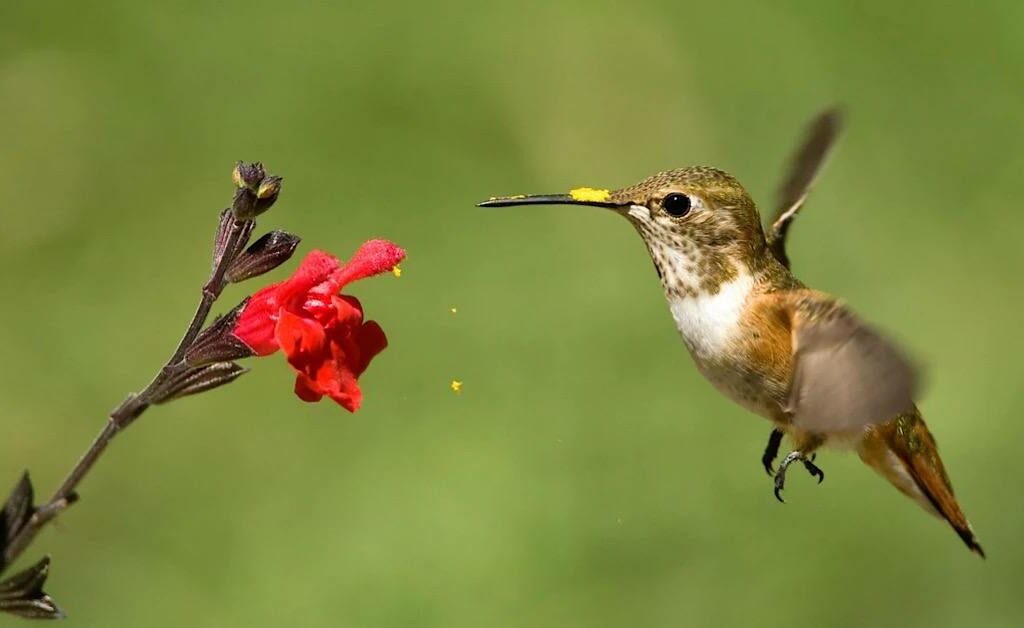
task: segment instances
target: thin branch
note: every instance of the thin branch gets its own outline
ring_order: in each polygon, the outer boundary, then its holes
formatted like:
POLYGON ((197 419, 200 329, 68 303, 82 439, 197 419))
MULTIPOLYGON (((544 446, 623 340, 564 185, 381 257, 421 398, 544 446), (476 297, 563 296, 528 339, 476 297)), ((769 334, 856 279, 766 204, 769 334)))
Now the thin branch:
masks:
POLYGON ((6 547, 0 564, 9 565, 25 550, 42 528, 77 500, 76 488, 93 467, 114 437, 143 413, 149 406, 158 401, 157 396, 166 382, 189 368, 184 361, 184 355, 202 329, 214 304, 226 284, 225 273, 246 243, 253 226, 252 220, 232 219, 225 225, 230 231, 221 251, 215 253, 215 261, 209 277, 202 289, 201 299, 185 332, 174 352, 157 374, 141 392, 131 395, 109 414, 109 420, 48 502, 37 509, 31 518, 6 547))

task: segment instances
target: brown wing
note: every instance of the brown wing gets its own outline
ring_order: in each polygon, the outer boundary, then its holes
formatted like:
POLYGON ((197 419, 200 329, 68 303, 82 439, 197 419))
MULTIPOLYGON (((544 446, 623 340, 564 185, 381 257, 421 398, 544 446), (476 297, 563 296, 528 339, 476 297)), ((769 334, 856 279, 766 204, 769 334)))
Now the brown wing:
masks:
POLYGON ((792 221, 802 206, 838 135, 843 120, 839 108, 831 108, 819 114, 808 127, 800 147, 790 160, 788 175, 778 191, 776 210, 771 226, 769 237, 770 247, 775 257, 788 268, 790 264, 785 249, 785 239, 792 221))
POLYGON ((795 426, 813 433, 826 433, 855 430, 865 426, 884 422, 899 414, 913 409, 918 377, 910 362, 898 348, 877 332, 864 324, 847 309, 830 298, 804 297, 793 305, 794 373, 787 410, 795 426))

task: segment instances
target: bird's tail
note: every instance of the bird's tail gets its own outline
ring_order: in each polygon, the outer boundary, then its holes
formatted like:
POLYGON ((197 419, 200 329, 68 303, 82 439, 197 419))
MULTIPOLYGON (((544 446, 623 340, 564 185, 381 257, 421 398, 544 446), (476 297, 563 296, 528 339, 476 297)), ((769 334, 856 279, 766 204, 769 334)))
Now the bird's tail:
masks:
POLYGON ((953 490, 938 453, 936 444, 917 408, 911 412, 903 414, 888 422, 869 428, 857 449, 862 460, 891 482, 896 488, 913 499, 926 510, 947 521, 969 549, 981 556, 985 555, 967 519, 956 501, 953 490))

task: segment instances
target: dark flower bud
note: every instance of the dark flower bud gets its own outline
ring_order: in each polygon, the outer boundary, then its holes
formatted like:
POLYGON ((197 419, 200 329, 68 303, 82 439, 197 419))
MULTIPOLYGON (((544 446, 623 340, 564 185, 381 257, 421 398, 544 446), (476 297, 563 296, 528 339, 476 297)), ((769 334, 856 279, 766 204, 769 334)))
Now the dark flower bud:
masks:
POLYGON ((9 495, 0 512, 0 573, 7 567, 4 558, 7 543, 16 536, 29 521, 36 510, 34 504, 34 490, 27 471, 25 471, 21 478, 9 495))
POLYGON ((282 186, 282 177, 276 176, 269 176, 262 181, 256 191, 256 213, 257 215, 266 211, 276 202, 282 186))
POLYGON ((257 198, 264 200, 279 194, 283 178, 279 176, 269 176, 262 180, 257 189, 257 198))
POLYGON ((249 164, 239 161, 236 165, 232 173, 232 178, 236 188, 247 188, 255 192, 266 176, 265 170, 263 166, 260 162, 256 162, 249 164))
POLYGON ((272 176, 264 179, 255 190, 245 187, 237 189, 232 206, 233 214, 237 220, 250 220, 270 209, 276 201, 281 189, 282 177, 272 176))
POLYGON ((262 236, 245 251, 236 258, 226 272, 226 277, 230 282, 237 283, 263 274, 272 270, 287 261, 293 254, 301 240, 299 236, 284 231, 276 230, 262 236))
POLYGON ((154 404, 162 404, 186 396, 200 393, 230 383, 249 370, 233 362, 216 362, 206 365, 186 370, 167 381, 155 395, 154 404))
POLYGON ((236 190, 231 209, 233 215, 236 220, 250 220, 256 217, 262 211, 257 209, 257 199, 255 193, 247 188, 243 187, 236 190))
POLYGON ((236 193, 232 205, 233 216, 238 220, 249 220, 269 209, 275 202, 280 191, 282 178, 278 176, 268 176, 262 164, 258 162, 247 164, 241 161, 236 164, 232 176, 236 189, 236 193))
POLYGON ((63 612, 43 590, 44 585, 49 573, 50 558, 47 556, 28 568, 11 576, 0 582, 0 612, 7 612, 28 619, 59 619, 64 617, 63 612))
POLYGON ((185 354, 185 363, 190 366, 199 366, 216 362, 224 362, 251 357, 255 355, 254 351, 237 337, 233 333, 239 317, 248 302, 248 298, 226 314, 217 318, 212 324, 200 333, 185 354))

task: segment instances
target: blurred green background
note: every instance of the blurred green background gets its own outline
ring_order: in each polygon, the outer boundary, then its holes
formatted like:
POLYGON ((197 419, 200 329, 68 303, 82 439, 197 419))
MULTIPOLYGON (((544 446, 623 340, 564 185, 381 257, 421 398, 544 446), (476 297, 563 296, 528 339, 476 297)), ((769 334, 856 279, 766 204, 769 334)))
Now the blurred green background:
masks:
MULTIPOLYGON (((964 626, 1019 626, 1024 616, 1024 506, 1019 498, 1024 434, 1021 171, 1024 167, 1024 4, 1010 1, 951 8, 934 3, 704 2, 415 3, 137 2, 68 3, 12 1, 0 8, 0 347, 0 484, 11 485, 27 465, 40 493, 49 494, 125 393, 143 386, 174 345, 198 295, 217 212, 230 201, 230 171, 236 159, 260 159, 286 180, 282 199, 259 225, 302 234, 300 255, 317 246, 345 257, 366 237, 386 236, 409 249, 402 279, 384 276, 352 287, 393 343, 364 376, 365 409, 351 416, 332 404, 305 405, 292 396, 290 371, 279 355, 250 363, 254 371, 233 386, 154 410, 117 441, 82 487, 83 501, 36 541, 23 560, 54 554, 49 590, 80 626, 964 626), (640 240, 618 216, 580 208, 474 210, 473 203, 494 194, 562 191, 578 185, 620 187, 662 169, 704 162, 733 171, 766 207, 805 121, 834 101, 847 105, 848 126, 790 241, 794 267, 805 282, 840 295, 903 341, 930 370, 924 409, 961 499, 991 558, 973 557, 947 526, 922 512, 848 453, 823 452, 824 484, 793 474, 785 507, 776 502, 759 460, 770 426, 722 398, 697 373, 680 342, 640 240), (452 378, 465 381, 462 395, 448 390, 452 378)), ((259 286, 231 287, 220 312, 259 286)))

